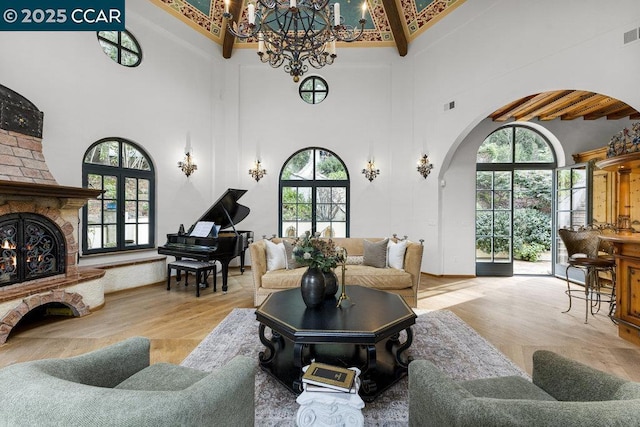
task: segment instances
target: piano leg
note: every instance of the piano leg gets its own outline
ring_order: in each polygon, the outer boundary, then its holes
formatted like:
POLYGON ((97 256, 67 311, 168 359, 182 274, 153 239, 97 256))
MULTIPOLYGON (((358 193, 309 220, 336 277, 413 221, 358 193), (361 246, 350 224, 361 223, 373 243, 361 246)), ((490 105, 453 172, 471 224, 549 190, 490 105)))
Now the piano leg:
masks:
POLYGON ((222 279, 223 283, 222 288, 223 294, 226 294, 228 287, 227 289, 228 276, 229 264, 231 260, 220 260, 222 267, 221 271, 222 273, 222 279))
POLYGON ((240 268, 241 274, 243 274, 245 270, 245 250, 242 250, 240 254, 240 268))

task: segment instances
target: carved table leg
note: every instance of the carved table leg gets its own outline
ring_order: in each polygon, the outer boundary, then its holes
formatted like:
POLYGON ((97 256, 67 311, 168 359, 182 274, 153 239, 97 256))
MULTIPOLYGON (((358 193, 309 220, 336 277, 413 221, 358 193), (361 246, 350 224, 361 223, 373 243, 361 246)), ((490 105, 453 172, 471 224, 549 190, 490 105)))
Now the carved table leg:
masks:
POLYGON ((283 338, 277 334, 273 332, 271 333, 273 334, 271 340, 267 339, 264 333, 266 326, 263 324, 259 324, 259 338, 262 343, 266 348, 266 351, 259 352, 259 360, 261 365, 266 366, 270 364, 273 360, 276 354, 275 344, 279 342, 283 338))

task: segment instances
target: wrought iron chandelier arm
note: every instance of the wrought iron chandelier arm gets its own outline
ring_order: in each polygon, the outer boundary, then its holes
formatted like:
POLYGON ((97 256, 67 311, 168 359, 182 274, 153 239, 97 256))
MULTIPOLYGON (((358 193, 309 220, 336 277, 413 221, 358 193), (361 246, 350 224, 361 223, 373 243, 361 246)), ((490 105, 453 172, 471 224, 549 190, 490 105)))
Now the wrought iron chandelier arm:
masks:
POLYGON ((335 49, 335 41, 351 42, 360 39, 364 33, 366 5, 363 5, 363 13, 358 26, 349 26, 344 24, 344 19, 341 15, 339 3, 329 4, 330 0, 257 0, 247 6, 247 15, 234 23, 226 2, 224 17, 228 19, 228 31, 236 37, 243 39, 254 38, 258 40, 258 54, 261 62, 268 63, 275 68, 285 65, 285 71, 293 76, 295 83, 308 69, 308 64, 316 69, 332 64, 336 58, 335 49))

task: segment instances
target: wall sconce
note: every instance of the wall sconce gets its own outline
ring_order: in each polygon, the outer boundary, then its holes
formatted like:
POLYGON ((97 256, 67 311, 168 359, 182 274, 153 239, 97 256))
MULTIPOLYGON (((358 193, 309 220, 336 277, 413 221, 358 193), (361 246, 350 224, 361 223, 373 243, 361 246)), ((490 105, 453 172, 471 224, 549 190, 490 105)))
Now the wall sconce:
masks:
POLYGON ((426 179, 429 175, 433 167, 429 160, 428 155, 424 154, 418 161, 417 171, 422 175, 422 177, 426 179))
POLYGON ((196 170, 197 170, 197 166, 193 161, 193 159, 190 153, 191 152, 186 152, 185 156, 184 161, 182 161, 178 162, 178 166, 184 174, 188 177, 196 170))
POLYGON ((266 169, 262 168, 260 160, 257 160, 253 168, 249 169, 249 175, 257 181, 255 182, 257 182, 265 176, 267 172, 266 169))
POLYGON ((375 164, 373 160, 369 160, 366 166, 362 171, 362 172, 365 176, 366 180, 367 179, 371 182, 380 174, 380 170, 376 168, 375 164))

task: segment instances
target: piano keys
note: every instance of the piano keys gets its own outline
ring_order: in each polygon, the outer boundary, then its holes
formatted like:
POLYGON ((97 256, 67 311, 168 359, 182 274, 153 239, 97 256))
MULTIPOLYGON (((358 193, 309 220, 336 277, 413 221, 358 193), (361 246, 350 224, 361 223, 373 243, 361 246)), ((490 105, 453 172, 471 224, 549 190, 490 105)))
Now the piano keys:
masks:
POLYGON ((236 225, 249 215, 251 209, 236 202, 248 191, 237 189, 228 189, 187 231, 173 234, 167 234, 167 241, 165 245, 158 247, 158 253, 175 256, 176 260, 184 258, 193 259, 201 261, 219 261, 222 266, 222 289, 225 294, 227 290, 229 262, 240 256, 241 272, 244 273, 245 252, 253 239, 253 232, 237 230, 236 225), (208 236, 204 237, 189 236, 197 224, 203 221, 214 222, 218 227, 213 228, 208 236))

